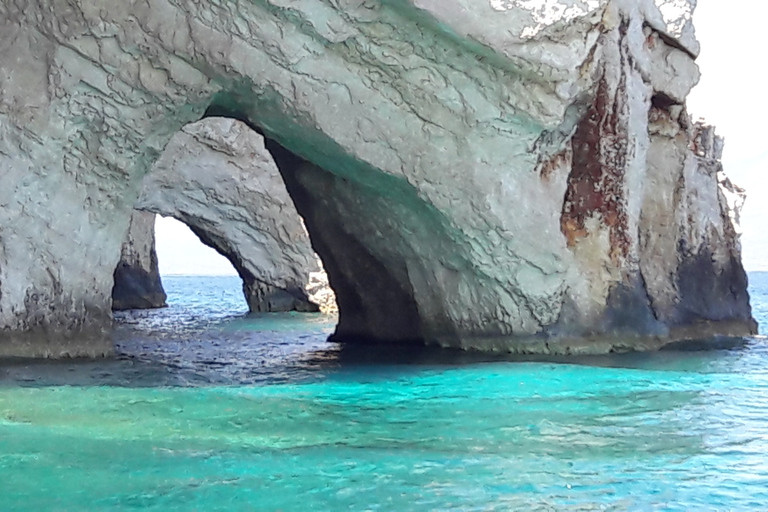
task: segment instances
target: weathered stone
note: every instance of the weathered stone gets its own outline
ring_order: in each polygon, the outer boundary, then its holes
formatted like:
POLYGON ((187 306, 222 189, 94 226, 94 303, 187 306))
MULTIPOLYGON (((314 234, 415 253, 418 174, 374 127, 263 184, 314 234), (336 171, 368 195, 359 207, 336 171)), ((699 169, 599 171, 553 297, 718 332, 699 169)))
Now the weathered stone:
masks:
POLYGON ((86 0, 76 3, 22 0, 0 5, 0 239, 0 321, 5 337, 38 332, 55 344, 59 334, 100 333, 108 329, 111 280, 142 180, 173 134, 206 111, 243 120, 263 134, 337 294, 340 319, 335 337, 340 340, 416 341, 469 348, 560 353, 656 348, 678 338, 754 332, 735 230, 711 160, 696 154, 697 133, 685 112, 684 99, 698 79, 696 43, 690 23, 692 0, 546 0, 413 0, 396 2, 296 0, 209 2, 157 0, 139 3, 86 0))
POLYGON ((163 289, 160 275, 155 247, 154 225, 155 217, 153 213, 134 211, 132 215, 127 237, 123 244, 120 261, 114 272, 114 286, 112 292, 112 310, 118 310, 162 308, 166 306, 166 295, 163 289))
MULTIPOLYGON (((188 225, 201 240, 227 257, 242 278, 245 297, 251 312, 298 311, 318 311, 319 305, 313 302, 307 292, 311 273, 324 272, 310 244, 302 221, 295 209, 276 166, 265 149, 263 138, 241 122, 231 119, 207 118, 186 126, 174 136, 142 184, 142 191, 135 207, 175 218, 188 225)), ((318 289, 327 298, 328 292, 318 289)))
POLYGON ((756 325, 751 317, 746 274, 741 264, 740 245, 735 222, 741 205, 734 203, 731 210, 723 191, 731 183, 719 177, 722 173, 721 157, 723 141, 714 135, 714 129, 701 123, 692 124, 679 106, 654 106, 649 113, 650 146, 648 153, 647 180, 656 194, 646 194, 641 216, 640 267, 656 318, 680 337, 690 336, 691 332, 699 332, 703 337, 720 323, 719 331, 723 334, 739 334, 738 324, 756 331, 756 325))

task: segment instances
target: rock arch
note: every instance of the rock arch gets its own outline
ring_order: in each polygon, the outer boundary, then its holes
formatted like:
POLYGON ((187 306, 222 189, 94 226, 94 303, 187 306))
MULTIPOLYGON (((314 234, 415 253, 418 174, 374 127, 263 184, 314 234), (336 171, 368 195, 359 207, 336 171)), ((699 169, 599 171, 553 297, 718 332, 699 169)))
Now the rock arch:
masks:
POLYGON ((341 308, 337 339, 427 342, 460 347, 531 352, 593 352, 656 348, 672 340, 715 334, 747 334, 754 331, 737 238, 711 161, 696 152, 697 129, 685 111, 685 97, 699 76, 695 60, 698 49, 689 20, 693 2, 682 2, 682 19, 665 19, 665 1, 548 2, 551 12, 517 3, 413 0, 398 2, 321 2, 232 1, 217 5, 186 0, 103 5, 102 0, 85 0, 77 4, 23 1, 0 5, 0 131, 0 291, 0 352, 40 355, 97 354, 101 348, 79 340, 104 338, 109 326, 112 276, 142 179, 174 133, 212 106, 248 122, 262 133, 328 271, 341 308), (723 293, 717 300, 697 300, 701 293, 723 293), (706 291, 695 284, 705 274, 706 291))
MULTIPOLYGON (((173 137, 149 173, 144 177, 140 196, 134 207, 138 210, 172 217, 186 224, 205 243, 229 259, 242 279, 245 298, 251 312, 298 311, 319 311, 319 305, 311 300, 307 290, 312 279, 323 281, 324 270, 312 249, 302 221, 285 189, 282 179, 271 158, 264 148, 263 138, 242 123, 233 119, 210 117, 186 126, 173 137)), ((314 295, 324 295, 324 307, 333 307, 332 292, 328 288, 313 290, 314 295)), ((155 280, 155 272, 137 269, 137 273, 155 280)), ((126 246, 119 268, 125 268, 126 246)), ((157 289, 157 284, 148 283, 146 289, 157 289)), ((146 300, 147 307, 151 307, 152 301, 146 300)), ((122 283, 116 279, 115 287, 122 283)))

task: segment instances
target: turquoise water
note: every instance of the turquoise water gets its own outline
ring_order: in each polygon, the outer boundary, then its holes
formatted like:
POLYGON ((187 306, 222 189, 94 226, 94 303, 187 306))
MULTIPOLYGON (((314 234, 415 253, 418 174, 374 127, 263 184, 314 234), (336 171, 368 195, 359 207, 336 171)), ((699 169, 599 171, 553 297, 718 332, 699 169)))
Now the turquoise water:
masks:
MULTIPOLYGON (((246 318, 237 280, 229 278, 166 278, 171 307, 160 311, 124 314, 115 337, 120 356, 116 360, 78 363, 4 362, 0 369, 0 510, 583 510, 768 510, 768 345, 758 338, 737 349, 705 352, 674 352, 548 361, 514 361, 484 355, 426 350, 348 349, 325 342, 335 319, 318 315, 279 315, 246 318)), ((753 302, 758 320, 768 321, 768 274, 751 274, 753 302)))

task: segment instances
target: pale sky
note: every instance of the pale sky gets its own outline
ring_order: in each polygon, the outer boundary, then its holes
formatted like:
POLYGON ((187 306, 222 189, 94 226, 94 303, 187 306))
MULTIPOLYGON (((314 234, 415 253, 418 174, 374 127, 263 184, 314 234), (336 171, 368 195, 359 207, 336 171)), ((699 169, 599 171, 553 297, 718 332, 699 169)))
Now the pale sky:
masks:
POLYGON ((698 62, 703 77, 688 99, 689 110, 694 117, 702 117, 717 127, 717 132, 726 138, 723 161, 726 174, 738 185, 747 189, 748 196, 742 215, 742 238, 743 258, 747 270, 768 270, 768 234, 763 220, 768 218, 768 181, 764 171, 768 166, 768 129, 761 124, 768 119, 768 98, 766 86, 765 27, 765 21, 768 16, 768 3, 758 0, 700 0, 694 16, 697 35, 702 47, 698 62))
POLYGON ((170 217, 162 217, 158 215, 155 222, 156 234, 156 246, 160 275, 238 275, 227 259, 214 250, 202 244, 195 234, 184 224, 170 217))
MULTIPOLYGON (((702 117, 717 127, 717 132, 725 137, 724 165, 726 173, 736 184, 747 189, 748 198, 742 214, 742 240, 744 263, 748 270, 768 270, 768 236, 762 219, 768 218, 768 182, 763 171, 768 167, 768 129, 762 126, 762 121, 768 119, 768 93, 766 89, 766 58, 762 52, 768 46, 763 40, 766 20, 768 16, 768 3, 760 0, 699 0, 694 17, 696 32, 702 48, 698 63, 702 73, 701 81, 691 94, 688 103, 689 111, 694 118, 702 117)), ((172 219, 159 217, 156 226, 158 258, 161 274, 215 275, 236 273, 228 261, 213 250, 202 245, 194 234, 182 224, 172 219)))

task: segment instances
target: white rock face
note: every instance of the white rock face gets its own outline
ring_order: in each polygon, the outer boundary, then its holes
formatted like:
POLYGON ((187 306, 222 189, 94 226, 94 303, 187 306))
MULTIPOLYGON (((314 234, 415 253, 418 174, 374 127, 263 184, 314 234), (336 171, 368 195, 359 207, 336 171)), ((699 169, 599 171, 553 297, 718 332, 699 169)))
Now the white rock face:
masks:
POLYGON ((655 348, 671 340, 716 334, 746 334, 754 331, 735 231, 711 161, 695 152, 697 133, 684 110, 684 99, 698 79, 690 0, 487 0, 339 0, 236 0, 218 3, 160 0, 141 3, 84 0, 78 3, 22 0, 0 5, 0 230, 0 318, 6 351, 57 356, 59 336, 102 335, 108 325, 112 276, 142 180, 173 134, 205 112, 246 120, 262 132, 327 272, 339 304, 338 340, 415 341, 473 348, 542 352, 587 352, 655 348), (53 340, 38 349, 17 340, 53 340))
MULTIPOLYGON (((324 272, 310 244, 308 235, 271 157, 264 148, 263 138, 241 122, 233 119, 209 118, 186 126, 174 136, 151 171, 143 180, 141 194, 135 208, 175 218, 185 223, 206 243, 228 257, 244 281, 244 292, 251 311, 318 311, 318 304, 312 302, 307 291, 312 273, 324 272)), ((328 293, 318 289, 316 293, 328 293)))

